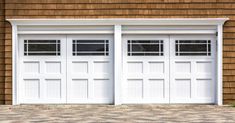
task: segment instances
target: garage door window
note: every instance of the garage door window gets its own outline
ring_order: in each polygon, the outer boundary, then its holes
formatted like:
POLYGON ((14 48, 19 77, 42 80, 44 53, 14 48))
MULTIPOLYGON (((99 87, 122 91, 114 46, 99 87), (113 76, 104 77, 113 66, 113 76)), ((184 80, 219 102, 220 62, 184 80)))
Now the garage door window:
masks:
POLYGON ((175 48, 176 56, 210 56, 211 54, 211 41, 209 40, 176 40, 175 43, 175 48))
POLYGON ((163 52, 164 51, 163 46, 163 40, 128 40, 128 56, 162 56, 164 55, 163 52))
POLYGON ((60 55, 60 40, 24 40, 24 55, 27 56, 37 56, 41 55, 42 57, 42 55, 51 56, 56 56, 60 55))
POLYGON ((109 40, 73 40, 73 56, 82 56, 87 55, 104 56, 108 56, 109 54, 109 40))

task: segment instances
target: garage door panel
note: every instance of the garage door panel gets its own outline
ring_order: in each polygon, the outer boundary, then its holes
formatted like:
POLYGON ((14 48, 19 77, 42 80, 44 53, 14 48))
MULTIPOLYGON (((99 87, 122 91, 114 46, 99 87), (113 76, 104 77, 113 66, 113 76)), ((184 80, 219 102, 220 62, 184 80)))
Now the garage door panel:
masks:
POLYGON ((214 65, 213 61, 196 61, 196 72, 199 73, 206 74, 210 74, 214 71, 212 71, 213 69, 213 65, 214 65))
POLYGON ((212 35, 186 35, 188 36, 182 35, 175 36, 170 36, 171 46, 172 51, 170 59, 172 59, 170 65, 171 65, 170 70, 171 72, 170 77, 171 86, 170 102, 173 103, 214 103, 215 81, 213 81, 215 76, 215 64, 214 60, 215 56, 215 45, 216 43, 212 35))
POLYGON ((109 61, 94 61, 93 64, 94 68, 93 66, 93 72, 99 74, 107 74, 111 72, 110 70, 112 69, 108 68, 111 66, 109 61))
POLYGON ((93 80, 94 90, 94 98, 107 98, 107 99, 112 96, 112 89, 113 91, 112 87, 113 88, 111 84, 109 84, 113 82, 108 79, 95 79, 93 80))
POLYGON ((197 91, 196 89, 197 95, 196 93, 197 97, 202 98, 209 98, 213 97, 213 91, 210 90, 213 90, 214 87, 211 85, 214 85, 212 80, 210 79, 197 79, 196 82, 196 87, 197 91))
POLYGON ((22 90, 20 103, 112 103, 113 101, 113 35, 68 35, 70 36, 62 35, 21 35, 19 44, 20 54, 20 74, 20 83, 22 90))
POLYGON ((38 61, 23 61, 23 70, 25 74, 39 74, 40 72, 40 62, 38 61))
POLYGON ((45 96, 46 94, 46 97, 50 99, 59 98, 59 99, 62 98, 62 91, 61 87, 62 87, 61 79, 45 79, 46 92, 45 96))
POLYGON ((40 92, 41 92, 40 89, 40 80, 38 79, 25 79, 23 80, 24 82, 24 88, 25 92, 24 90, 23 94, 26 100, 27 99, 39 99, 41 95, 40 92))
POLYGON ((186 99, 191 98, 192 89, 191 88, 192 82, 191 84, 191 79, 176 79, 173 81, 171 81, 172 88, 171 89, 172 93, 171 94, 171 98, 169 98, 174 100, 175 98, 178 99, 186 99))
POLYGON ((160 98, 164 98, 166 97, 165 92, 166 91, 165 87, 165 83, 164 79, 149 79, 147 83, 147 87, 148 93, 146 96, 146 98, 152 98, 156 99, 160 98))
POLYGON ((130 99, 142 99, 143 97, 143 79, 129 79, 125 82, 127 83, 126 86, 126 91, 125 95, 126 97, 125 99, 129 98, 130 99))
POLYGON ((123 38, 123 50, 124 62, 123 60, 124 76, 123 74, 125 80, 123 85, 124 87, 124 103, 163 103, 169 101, 168 96, 169 92, 167 91, 165 86, 169 85, 168 77, 169 65, 167 58, 169 54, 167 46, 168 46, 168 40, 167 36, 142 35, 125 35, 123 38))
POLYGON ((53 102, 58 101, 58 103, 65 103, 66 101, 66 82, 65 84, 66 79, 62 78, 54 77, 47 77, 43 79, 41 79, 42 84, 43 82, 42 86, 43 100, 46 102, 51 103, 55 103, 53 102))
POLYGON ((151 35, 124 35, 123 40, 123 53, 124 59, 123 64, 125 81, 123 86, 126 87, 124 93, 130 96, 126 96, 124 102, 129 103, 145 103, 149 102, 154 103, 214 103, 214 93, 215 83, 214 79, 215 75, 215 44, 215 40, 213 35, 172 35, 168 36, 160 35, 155 36, 151 35), (150 47, 153 45, 155 47, 150 47))
POLYGON ((179 74, 190 74, 191 72, 191 64, 193 64, 189 61, 175 61, 174 64, 175 67, 174 72, 177 72, 179 74))
POLYGON ((34 36, 36 35, 19 35, 19 41, 20 71, 20 84, 20 96, 21 98, 20 103, 64 103, 66 100, 66 67, 65 50, 63 47, 65 46, 66 40, 65 36, 57 35, 46 35, 44 36, 40 35, 34 36))
POLYGON ((87 99, 88 97, 88 90, 89 86, 88 79, 73 79, 71 82, 71 88, 70 88, 72 92, 71 94, 71 98, 76 99, 87 99))
POLYGON ((141 61, 130 61, 128 62, 127 63, 127 67, 128 65, 127 70, 128 74, 142 74, 143 72, 143 64, 145 64, 141 61))
POLYGON ((88 61, 73 61, 71 62, 72 74, 88 74, 88 61))
POLYGON ((68 93, 68 98, 67 102, 70 103, 113 103, 113 78, 112 80, 113 74, 113 46, 113 37, 110 35, 70 35, 67 39, 67 64, 68 68, 67 69, 69 74, 67 75, 68 93))
POLYGON ((148 61, 148 67, 149 65, 148 69, 149 67, 148 72, 151 74, 164 74, 165 72, 165 64, 167 64, 163 61, 148 61))
POLYGON ((45 64, 45 73, 50 74, 61 74, 62 70, 62 65, 61 61, 46 61, 45 64))

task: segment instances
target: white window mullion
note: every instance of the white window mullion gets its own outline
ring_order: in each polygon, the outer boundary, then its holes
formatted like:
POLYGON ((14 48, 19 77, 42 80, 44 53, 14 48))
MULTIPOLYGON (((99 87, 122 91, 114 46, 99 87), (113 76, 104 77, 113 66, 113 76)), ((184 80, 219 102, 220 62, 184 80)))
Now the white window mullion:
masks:
POLYGON ((27 52, 26 50, 27 53, 27 57, 28 55, 28 40, 26 40, 26 46, 27 52))
POLYGON ((160 39, 158 44, 159 48, 159 56, 161 56, 161 43, 160 39))
POLYGON ((104 40, 104 56, 106 56, 106 40, 104 40))
POLYGON ((55 52, 57 57, 58 53, 58 45, 57 47, 58 44, 58 40, 56 40, 56 45, 55 45, 56 47, 56 51, 55 52))

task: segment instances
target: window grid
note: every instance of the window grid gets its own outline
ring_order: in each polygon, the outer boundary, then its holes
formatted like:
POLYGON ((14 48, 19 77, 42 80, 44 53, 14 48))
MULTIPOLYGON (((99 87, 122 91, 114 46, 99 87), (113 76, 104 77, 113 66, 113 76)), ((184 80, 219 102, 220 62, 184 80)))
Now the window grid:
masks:
POLYGON ((27 56, 59 56, 60 54, 60 40, 24 40, 24 55, 27 56))
POLYGON ((108 56, 109 54, 109 40, 73 40, 73 56, 89 56, 87 55, 92 56, 90 55, 99 56, 108 56), (98 45, 103 45, 101 49, 96 49, 99 48, 98 45), (83 46, 83 49, 82 48, 78 48, 82 46, 83 46), (91 48, 93 45, 93 49, 91 48), (85 51, 84 49, 85 47, 86 49, 85 51), (99 51, 100 50, 102 51, 99 51))
POLYGON ((178 56, 191 56, 189 55, 194 56, 210 56, 211 54, 211 41, 209 40, 176 40, 175 43, 175 55, 178 56), (187 46, 189 47, 184 47, 187 46))

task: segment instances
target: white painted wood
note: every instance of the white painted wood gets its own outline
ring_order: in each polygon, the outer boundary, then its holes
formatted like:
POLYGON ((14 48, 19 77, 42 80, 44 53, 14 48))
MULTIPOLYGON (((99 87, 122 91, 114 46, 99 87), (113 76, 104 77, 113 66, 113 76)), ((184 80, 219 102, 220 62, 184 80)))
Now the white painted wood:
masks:
POLYGON ((152 26, 146 25, 124 25, 122 29, 122 34, 215 34, 217 29, 218 28, 214 25, 207 26, 203 26, 197 25, 199 26, 191 25, 180 26, 174 25, 175 26, 163 25, 150 25, 152 26))
POLYGON ((216 30, 151 30, 153 31, 149 30, 137 30, 133 31, 123 31, 123 34, 216 34, 216 30))
POLYGON ((18 34, 113 34, 113 32, 111 31, 19 31, 18 34))
POLYGON ((90 25, 69 25, 71 26, 57 25, 46 26, 40 25, 42 26, 34 25, 27 25, 22 26, 19 26, 18 29, 18 34, 113 34, 114 28, 113 30, 113 26, 109 25, 110 26, 101 25, 97 26, 99 25, 94 26, 90 25))
POLYGON ((123 103, 127 104, 128 103, 169 103, 169 37, 166 35, 160 35, 162 36, 154 35, 124 35, 123 38, 123 72, 123 79, 123 103), (129 40, 163 40, 164 44, 164 56, 127 56, 127 41, 129 40))
POLYGON ((114 37, 114 70, 113 68, 114 74, 114 104, 116 105, 120 105, 122 102, 122 74, 123 72, 122 67, 123 69, 122 62, 122 26, 120 25, 115 25, 114 30, 115 28, 114 32, 115 30, 114 37))
POLYGON ((218 28, 214 25, 202 25, 204 26, 200 25, 183 25, 185 26, 179 25, 123 25, 122 27, 122 31, 126 31, 131 30, 131 31, 142 30, 215 30, 218 28))
POLYGON ((53 31, 57 30, 58 32, 58 30, 71 31, 111 31, 113 32, 114 27, 111 25, 44 25, 46 26, 40 25, 19 25, 18 27, 18 31, 53 31))
POLYGON ((215 63, 216 59, 216 44, 215 35, 171 35, 170 38, 170 47, 171 51, 170 56, 170 103, 215 103, 215 95, 216 91, 215 90, 216 80, 215 73, 216 67, 215 63), (211 56, 176 56, 175 53, 175 40, 211 40, 211 56))
POLYGON ((12 89, 13 87, 12 92, 12 96, 13 100, 12 101, 13 105, 15 105, 19 104, 19 90, 18 92, 19 88, 18 79, 19 75, 18 77, 19 70, 19 66, 17 62, 18 62, 18 42, 17 27, 15 24, 12 24, 12 51, 16 51, 17 52, 12 52, 12 87, 13 85, 12 89))
POLYGON ((215 75, 216 63, 215 61, 216 57, 216 44, 215 35, 169 35, 171 36, 163 35, 123 35, 123 65, 124 73, 123 88, 123 103, 189 103, 215 103, 216 89, 216 79, 215 75), (164 40, 164 56, 127 56, 127 40, 152 40, 164 40), (211 56, 175 56, 175 40, 211 40, 211 56))
POLYGON ((112 18, 108 19, 106 18, 104 19, 6 19, 9 21, 17 25, 113 25, 117 24, 124 25, 214 25, 223 24, 229 18, 160 18, 156 19, 138 18, 132 19, 128 18, 112 18))
MULTIPOLYGON (((18 29, 18 34, 113 34, 114 32, 113 26, 104 26, 99 25, 95 26, 82 25, 78 26, 72 26, 68 25, 66 26, 60 25, 43 26, 45 25, 40 26, 34 25, 36 26, 23 25, 25 26, 19 26, 18 29)), ((144 26, 132 26, 128 25, 130 26, 123 26, 122 33, 123 34, 215 34, 217 29, 216 26, 182 26, 162 26, 158 25, 144 26)))
POLYGON ((113 73, 113 36, 111 35, 68 35, 67 38, 67 103, 75 103, 94 104, 101 103, 112 104, 113 102, 114 95, 113 90, 114 92, 113 73), (73 49, 72 44, 73 40, 109 40, 109 56, 73 56, 72 49, 73 49))
POLYGON ((18 81, 19 87, 18 85, 19 93, 19 102, 17 102, 21 104, 24 103, 36 104, 34 103, 66 103, 66 36, 64 35, 20 35, 19 40, 19 58, 18 62, 19 66, 19 76, 18 81), (60 40, 61 44, 61 55, 59 56, 25 56, 24 53, 24 40, 60 40))
POLYGON ((19 83, 20 95, 20 99, 19 103, 61 103, 100 103, 113 103, 113 61, 113 35, 68 35, 70 36, 62 35, 21 35, 19 39, 19 51, 20 55, 19 59, 20 65, 19 83), (24 50, 24 40, 29 39, 47 40, 51 39, 56 40, 61 40, 61 56, 24 56, 23 52, 24 50), (109 40, 109 56, 72 56, 72 41, 75 40, 109 40))
POLYGON ((217 61, 216 69, 216 73, 217 87, 217 94, 216 92, 217 98, 217 105, 223 105, 223 24, 220 24, 216 27, 218 28, 217 43, 217 57, 216 61, 217 61))

